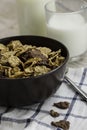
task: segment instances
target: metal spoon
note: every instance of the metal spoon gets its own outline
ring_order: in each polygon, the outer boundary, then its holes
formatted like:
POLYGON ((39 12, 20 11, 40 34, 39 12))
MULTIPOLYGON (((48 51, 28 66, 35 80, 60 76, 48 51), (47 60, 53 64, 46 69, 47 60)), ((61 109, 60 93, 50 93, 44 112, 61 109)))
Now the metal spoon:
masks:
POLYGON ((64 78, 70 85, 71 86, 72 86, 75 91, 79 93, 79 94, 87 103, 87 94, 79 87, 68 77, 66 75, 64 78))

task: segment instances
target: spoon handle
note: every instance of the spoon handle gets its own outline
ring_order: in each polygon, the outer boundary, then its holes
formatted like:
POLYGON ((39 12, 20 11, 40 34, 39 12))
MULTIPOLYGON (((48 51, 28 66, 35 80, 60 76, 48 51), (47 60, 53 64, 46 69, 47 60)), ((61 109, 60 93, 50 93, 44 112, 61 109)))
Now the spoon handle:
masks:
POLYGON ((79 87, 72 81, 69 77, 65 76, 65 80, 71 85, 76 92, 78 92, 81 97, 87 102, 87 94, 79 87))

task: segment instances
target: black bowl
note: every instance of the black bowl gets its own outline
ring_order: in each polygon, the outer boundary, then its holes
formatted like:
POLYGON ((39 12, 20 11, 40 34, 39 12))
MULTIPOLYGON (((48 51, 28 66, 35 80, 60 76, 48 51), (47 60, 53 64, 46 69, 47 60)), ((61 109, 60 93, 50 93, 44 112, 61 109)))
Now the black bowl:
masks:
POLYGON ((34 104, 37 103, 44 101, 46 99, 55 92, 56 92, 57 88, 61 85, 63 79, 67 61, 68 61, 69 55, 67 48, 64 45, 57 41, 49 38, 38 36, 15 36, 11 37, 0 39, 0 43, 7 44, 11 41, 14 40, 20 40, 22 43, 29 44, 27 43, 38 46, 43 46, 48 47, 55 51, 61 48, 62 52, 62 56, 66 57, 65 58, 65 60, 63 64, 55 69, 46 74, 40 76, 29 78, 11 79, 0 79, 0 105, 2 106, 17 107, 34 104))

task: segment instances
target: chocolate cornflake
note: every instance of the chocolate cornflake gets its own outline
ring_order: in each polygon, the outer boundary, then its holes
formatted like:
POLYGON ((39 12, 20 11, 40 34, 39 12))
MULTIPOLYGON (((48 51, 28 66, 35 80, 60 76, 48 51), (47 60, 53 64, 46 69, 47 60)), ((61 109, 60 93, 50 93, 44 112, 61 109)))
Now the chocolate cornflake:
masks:
POLYGON ((61 55, 62 54, 61 49, 54 51, 47 47, 40 47, 29 45, 30 44, 21 43, 21 41, 17 40, 12 40, 14 41, 10 41, 7 45, 0 43, 0 78, 5 78, 3 77, 10 78, 24 78, 28 77, 37 76, 47 73, 59 66, 64 62, 65 59, 66 58, 61 55))
POLYGON ((50 110, 50 115, 53 117, 58 117, 59 115, 59 113, 53 110, 50 110))
POLYGON ((51 124, 52 125, 56 127, 59 127, 63 129, 64 130, 69 130, 70 124, 70 122, 65 120, 61 120, 57 122, 52 121, 51 124))
POLYGON ((28 60, 29 58, 33 58, 36 57, 40 58, 44 61, 47 61, 47 58, 40 52, 41 51, 35 48, 31 49, 29 49, 25 52, 20 55, 19 58, 24 62, 28 60))
POLYGON ((65 109, 69 108, 69 104, 71 103, 65 101, 63 102, 54 103, 54 106, 58 108, 65 109))

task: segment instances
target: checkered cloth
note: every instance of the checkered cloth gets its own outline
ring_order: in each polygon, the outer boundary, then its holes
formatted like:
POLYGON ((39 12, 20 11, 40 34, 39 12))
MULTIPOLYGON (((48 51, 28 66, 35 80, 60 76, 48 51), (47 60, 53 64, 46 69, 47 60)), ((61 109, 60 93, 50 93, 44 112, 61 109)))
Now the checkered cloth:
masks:
MULTIPOLYGON (((60 87, 57 91, 57 92, 44 102, 40 103, 41 104, 36 104, 32 106, 28 106, 17 109, 18 108, 10 108, 0 107, 0 119, 1 123, 0 126, 0 130, 60 130, 62 129, 51 126, 51 122, 53 121, 66 120, 70 122, 70 129, 68 130, 87 130, 87 102, 84 101, 73 89, 69 87, 65 81, 64 81, 60 87), (60 109, 53 106, 54 101, 55 102, 59 102, 61 101, 68 101, 70 104, 69 108, 65 110, 60 109), (55 118, 54 118, 49 115, 49 111, 52 109, 60 113, 60 116, 55 118)), ((74 69, 69 69, 69 71, 67 75, 80 87, 86 92, 87 92, 87 69, 85 68, 76 69, 72 68, 74 69)))

